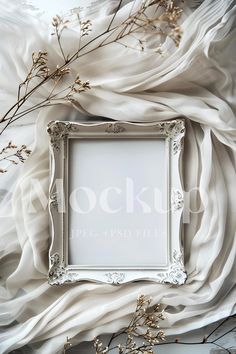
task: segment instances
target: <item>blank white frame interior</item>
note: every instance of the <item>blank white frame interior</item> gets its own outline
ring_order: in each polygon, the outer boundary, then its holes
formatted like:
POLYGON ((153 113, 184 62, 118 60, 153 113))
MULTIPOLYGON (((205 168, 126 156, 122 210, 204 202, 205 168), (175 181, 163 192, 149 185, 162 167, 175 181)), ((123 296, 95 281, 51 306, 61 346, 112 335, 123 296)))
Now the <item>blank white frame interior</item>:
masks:
POLYGON ((49 200, 50 226, 52 241, 49 253, 50 266, 48 279, 51 286, 83 280, 117 284, 139 280, 150 280, 162 283, 183 284, 187 278, 183 262, 183 249, 181 244, 183 200, 181 173, 181 159, 185 127, 182 118, 170 121, 150 123, 111 122, 91 123, 80 123, 57 121, 49 122, 48 131, 50 138, 51 166, 51 176, 49 200))

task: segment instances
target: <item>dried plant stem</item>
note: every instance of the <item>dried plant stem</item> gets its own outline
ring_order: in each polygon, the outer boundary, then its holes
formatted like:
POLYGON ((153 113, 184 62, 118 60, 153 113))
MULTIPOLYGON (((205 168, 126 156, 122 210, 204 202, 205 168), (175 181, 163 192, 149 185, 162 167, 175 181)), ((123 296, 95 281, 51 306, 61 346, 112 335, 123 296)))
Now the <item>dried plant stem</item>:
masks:
POLYGON ((163 331, 159 329, 159 321, 164 319, 163 313, 160 309, 160 305, 154 306, 153 309, 149 307, 151 303, 151 299, 142 295, 138 298, 135 311, 130 322, 127 327, 123 329, 116 334, 114 333, 111 337, 106 347, 104 347, 102 342, 99 339, 95 338, 94 342, 94 346, 97 354, 108 354, 111 350, 118 349, 119 354, 153 354, 152 348, 153 348, 155 344, 166 339, 163 331), (122 335, 126 335, 126 339, 124 343, 112 346, 112 341, 122 335), (135 338, 140 338, 143 342, 141 346, 138 346, 135 341, 135 338))
MULTIPOLYGON (((164 319, 162 310, 160 313, 160 305, 153 306, 155 307, 150 309, 151 299, 142 295, 138 298, 136 308, 133 314, 130 322, 128 326, 115 333, 112 334, 106 347, 100 340, 96 338, 94 340, 94 347, 97 354, 106 354, 116 349, 118 354, 154 354, 154 349, 156 346, 167 345, 182 345, 186 346, 211 344, 229 354, 234 354, 234 348, 232 352, 230 348, 226 348, 217 342, 228 334, 236 331, 236 326, 219 335, 214 340, 209 340, 212 335, 218 330, 228 321, 231 319, 236 319, 236 315, 232 315, 225 319, 218 325, 206 336, 205 335, 201 341, 182 341, 177 338, 172 341, 165 341, 165 337, 164 332, 159 329, 159 321, 164 319), (112 346, 113 341, 119 337, 123 336, 126 335, 125 343, 122 343, 112 346), (135 343, 134 338, 139 338, 143 343, 139 346, 135 343), (154 331, 155 336, 154 337, 151 331, 154 331)), ((64 348, 64 354, 66 354, 65 348, 73 347, 71 341, 67 338, 64 348)))
POLYGON ((56 32, 58 44, 62 55, 65 62, 65 64, 67 64, 67 60, 64 52, 62 46, 60 38, 61 38, 61 37, 58 31, 58 29, 56 26, 56 32))
MULTIPOLYGON (((19 162, 24 163, 27 157, 31 154, 31 150, 28 149, 26 145, 23 145, 19 147, 10 141, 5 147, 4 146, 0 152, 0 155, 3 157, 0 157, 0 163, 6 161, 10 162, 12 164, 17 165, 19 162)), ((0 167, 0 173, 4 173, 8 171, 7 170, 3 168, 0 167)))
MULTIPOLYGON (((177 23, 181 15, 181 9, 175 5, 175 0, 144 0, 136 11, 133 11, 134 7, 134 2, 131 8, 130 13, 124 21, 117 25, 113 25, 124 0, 120 0, 116 10, 107 27, 104 31, 82 45, 82 38, 90 34, 91 28, 91 21, 83 21, 78 17, 80 29, 79 45, 75 52, 70 55, 65 53, 62 42, 62 37, 63 33, 70 24, 68 20, 64 21, 60 16, 55 16, 52 23, 59 48, 62 56, 63 62, 61 65, 57 65, 55 69, 51 71, 48 65, 48 52, 40 52, 32 54, 32 65, 24 81, 18 85, 17 101, 4 115, 0 120, 0 124, 5 124, 1 130, 0 136, 10 124, 35 110, 57 104, 62 101, 70 103, 77 99, 74 95, 91 89, 88 81, 82 82, 77 74, 74 80, 68 85, 64 84, 63 77, 71 71, 68 65, 70 65, 80 58, 101 48, 116 43, 130 49, 135 50, 144 51, 144 39, 136 37, 136 34, 143 35, 151 33, 172 38, 177 46, 181 37, 181 32, 177 23), (41 88, 46 86, 53 81, 53 87, 48 95, 40 102, 22 110, 23 105, 41 88), (146 12, 148 8, 152 8, 154 14, 162 8, 162 12, 158 17, 148 16, 146 12), (133 46, 122 41, 129 36, 136 42, 133 46), (64 88, 57 91, 60 82, 64 88), (35 85, 31 86, 33 80, 37 79, 35 85)), ((160 53, 160 45, 152 51, 155 53, 160 53)))
MULTIPOLYGON (((218 343, 217 342, 222 338, 226 336, 227 334, 235 332, 236 328, 236 326, 235 326, 229 330, 218 336, 214 339, 213 340, 209 340, 210 337, 227 322, 232 318, 236 318, 236 314, 228 317, 222 321, 219 325, 206 336, 204 336, 202 340, 198 341, 187 341, 189 342, 178 340, 180 339, 176 339, 172 341, 162 341, 157 344, 153 345, 155 346, 170 345, 182 345, 186 346, 199 345, 211 344, 223 350, 224 350, 224 352, 229 354, 233 354, 233 352, 229 349, 231 348, 226 348, 222 345, 218 343)), ((108 348, 109 348, 108 352, 117 349, 119 349, 119 345, 118 345, 111 347, 111 344, 115 338, 119 337, 121 335, 126 333, 124 329, 122 331, 112 335, 108 343, 108 348)), ((150 345, 143 344, 143 345, 138 348, 140 353, 143 349, 150 348, 150 345)), ((134 350, 127 351, 126 354, 132 354, 134 353, 136 349, 132 349, 134 350)))

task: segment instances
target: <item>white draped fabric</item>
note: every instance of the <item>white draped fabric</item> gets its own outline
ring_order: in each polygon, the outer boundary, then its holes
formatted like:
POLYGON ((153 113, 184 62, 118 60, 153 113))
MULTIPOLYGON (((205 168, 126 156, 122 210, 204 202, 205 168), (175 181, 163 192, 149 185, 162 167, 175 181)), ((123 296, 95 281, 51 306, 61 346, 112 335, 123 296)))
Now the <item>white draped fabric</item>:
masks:
MULTIPOLYGON (((22 125, 9 127, 0 138, 1 147, 10 140, 31 145, 34 151, 24 165, 10 168, 8 172, 0 177, 1 188, 0 221, 0 323, 2 327, 0 335, 0 353, 5 353, 28 344, 38 354, 59 353, 67 336, 78 342, 91 339, 99 334, 115 332, 127 323, 134 308, 137 296, 143 294, 152 296, 155 302, 165 304, 167 317, 164 323, 166 333, 175 335, 195 329, 234 313, 236 308, 235 304, 236 208, 235 190, 236 172, 236 91, 234 82, 236 67, 236 37, 235 24, 236 6, 233 0, 205 0, 197 9, 192 10, 185 3, 182 21, 183 37, 178 50, 169 39, 163 44, 167 54, 162 56, 134 51, 117 44, 112 44, 84 56, 73 64, 73 73, 78 72, 84 80, 90 80, 92 90, 78 95, 78 108, 89 115, 102 116, 118 120, 143 121, 156 121, 185 116, 187 129, 184 157, 184 187, 186 191, 199 187, 199 193, 191 193, 191 209, 195 211, 203 207, 202 213, 191 212, 184 234, 185 261, 188 277, 186 284, 180 287, 142 282, 118 286, 103 285, 85 282, 53 288, 47 284, 48 248, 50 243, 48 210, 44 210, 30 187, 33 179, 37 179, 43 191, 48 194, 49 174, 47 123, 54 119, 74 120, 78 118, 74 108, 62 104, 30 115, 19 121, 22 125), (37 213, 30 212, 28 207, 31 200, 38 204, 37 213)), ((50 36, 51 29, 46 22, 3 0, 0 4, 0 67, 1 71, 0 110, 2 115, 15 100, 17 85, 25 76, 34 50, 48 50, 51 59, 56 65, 62 61, 55 39, 50 36)), ((99 10, 93 21, 93 37, 106 27, 110 18, 109 11, 99 10)), ((72 50, 75 43, 76 30, 68 30, 65 43, 68 51, 72 50)), ((121 8, 119 15, 119 22, 128 14, 132 1, 121 8)), ((40 91, 38 98, 47 95, 46 89, 40 91)))

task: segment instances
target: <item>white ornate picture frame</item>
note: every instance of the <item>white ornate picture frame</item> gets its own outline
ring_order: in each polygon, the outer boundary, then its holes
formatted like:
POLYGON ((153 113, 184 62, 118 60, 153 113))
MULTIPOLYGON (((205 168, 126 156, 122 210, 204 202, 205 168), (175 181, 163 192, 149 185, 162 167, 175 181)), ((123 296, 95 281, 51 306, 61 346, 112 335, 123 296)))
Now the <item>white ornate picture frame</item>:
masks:
MULTIPOLYGON (((184 119, 177 119, 171 121, 144 123, 135 123, 119 121, 114 121, 94 123, 79 123, 64 121, 53 121, 48 124, 48 131, 50 139, 51 175, 49 197, 49 205, 51 244, 49 255, 49 271, 48 280, 50 285, 58 285, 85 280, 113 284, 119 284, 133 281, 144 280, 181 285, 186 281, 186 274, 183 262, 182 233, 182 215, 184 203, 181 172, 181 159, 185 130, 184 119), (94 155, 98 154, 100 144, 105 144, 104 157, 114 144, 118 152, 112 160, 116 160, 120 171, 125 174, 127 164, 119 162, 122 158, 131 163, 139 160, 139 155, 132 156, 133 148, 129 149, 129 141, 132 148, 134 142, 144 147, 149 145, 146 142, 160 146, 162 150, 156 155, 147 152, 144 156, 154 157, 150 165, 154 173, 148 171, 148 166, 141 169, 140 178, 144 179, 144 185, 148 184, 150 178, 158 177, 164 199, 165 211, 158 216, 151 211, 148 217, 152 224, 158 223, 162 233, 158 240, 152 234, 147 241, 147 235, 135 239, 134 247, 127 252, 126 262, 122 251, 113 254, 114 264, 106 250, 126 249, 127 236, 119 235, 120 239, 108 236, 104 239, 99 240, 99 232, 91 243, 91 237, 83 238, 80 233, 76 240, 72 241, 72 220, 77 225, 86 223, 88 218, 82 213, 77 217, 70 205, 70 200, 71 187, 75 188, 81 176, 85 176, 82 183, 86 182, 86 162, 93 161, 94 155), (98 247, 93 249, 95 255, 87 258, 91 259, 86 264, 86 251, 89 257, 90 248, 97 243, 98 247), (81 253, 78 245, 77 251, 83 261, 75 261, 75 250, 78 244, 83 245, 81 253), (135 257, 136 247, 141 241, 139 253, 135 257), (119 151, 124 150, 124 145, 126 150, 119 158, 119 151), (86 150, 86 159, 81 155, 86 150), (78 150, 72 151, 77 145, 79 146, 78 150), (82 167, 85 171, 80 174, 82 167), (95 146, 94 151, 89 148, 95 146), (96 258, 97 264, 93 263, 96 258), (121 260, 119 264, 119 253, 121 260), (81 145, 84 141, 86 145, 81 145), (150 254, 150 258, 146 255, 150 254)), ((92 167, 88 165, 88 174, 90 182, 97 181, 101 170, 107 179, 114 172, 109 162, 105 166, 101 165, 96 171, 96 175, 91 175, 92 167), (103 169, 108 169, 106 174, 103 169)), ((104 220, 111 224, 115 221, 119 223, 119 219, 115 219, 114 213, 107 213, 104 220)), ((100 218, 98 214, 96 219, 91 219, 95 231, 98 223, 102 228, 106 223, 94 222, 100 218)), ((132 228, 135 227, 133 220, 141 221, 139 216, 132 215, 131 219, 127 218, 127 222, 132 221, 132 228)), ((133 234, 129 234, 129 248, 132 243, 133 234)))

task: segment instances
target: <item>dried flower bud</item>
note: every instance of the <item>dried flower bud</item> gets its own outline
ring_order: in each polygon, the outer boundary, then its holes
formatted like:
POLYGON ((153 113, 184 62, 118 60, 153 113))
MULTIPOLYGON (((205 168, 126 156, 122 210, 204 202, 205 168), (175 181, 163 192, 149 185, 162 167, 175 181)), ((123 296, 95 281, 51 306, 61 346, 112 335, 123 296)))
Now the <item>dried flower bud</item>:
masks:
POLYGON ((52 25, 55 27, 57 27, 61 24, 62 20, 60 16, 58 15, 57 15, 53 17, 52 20, 52 25))

